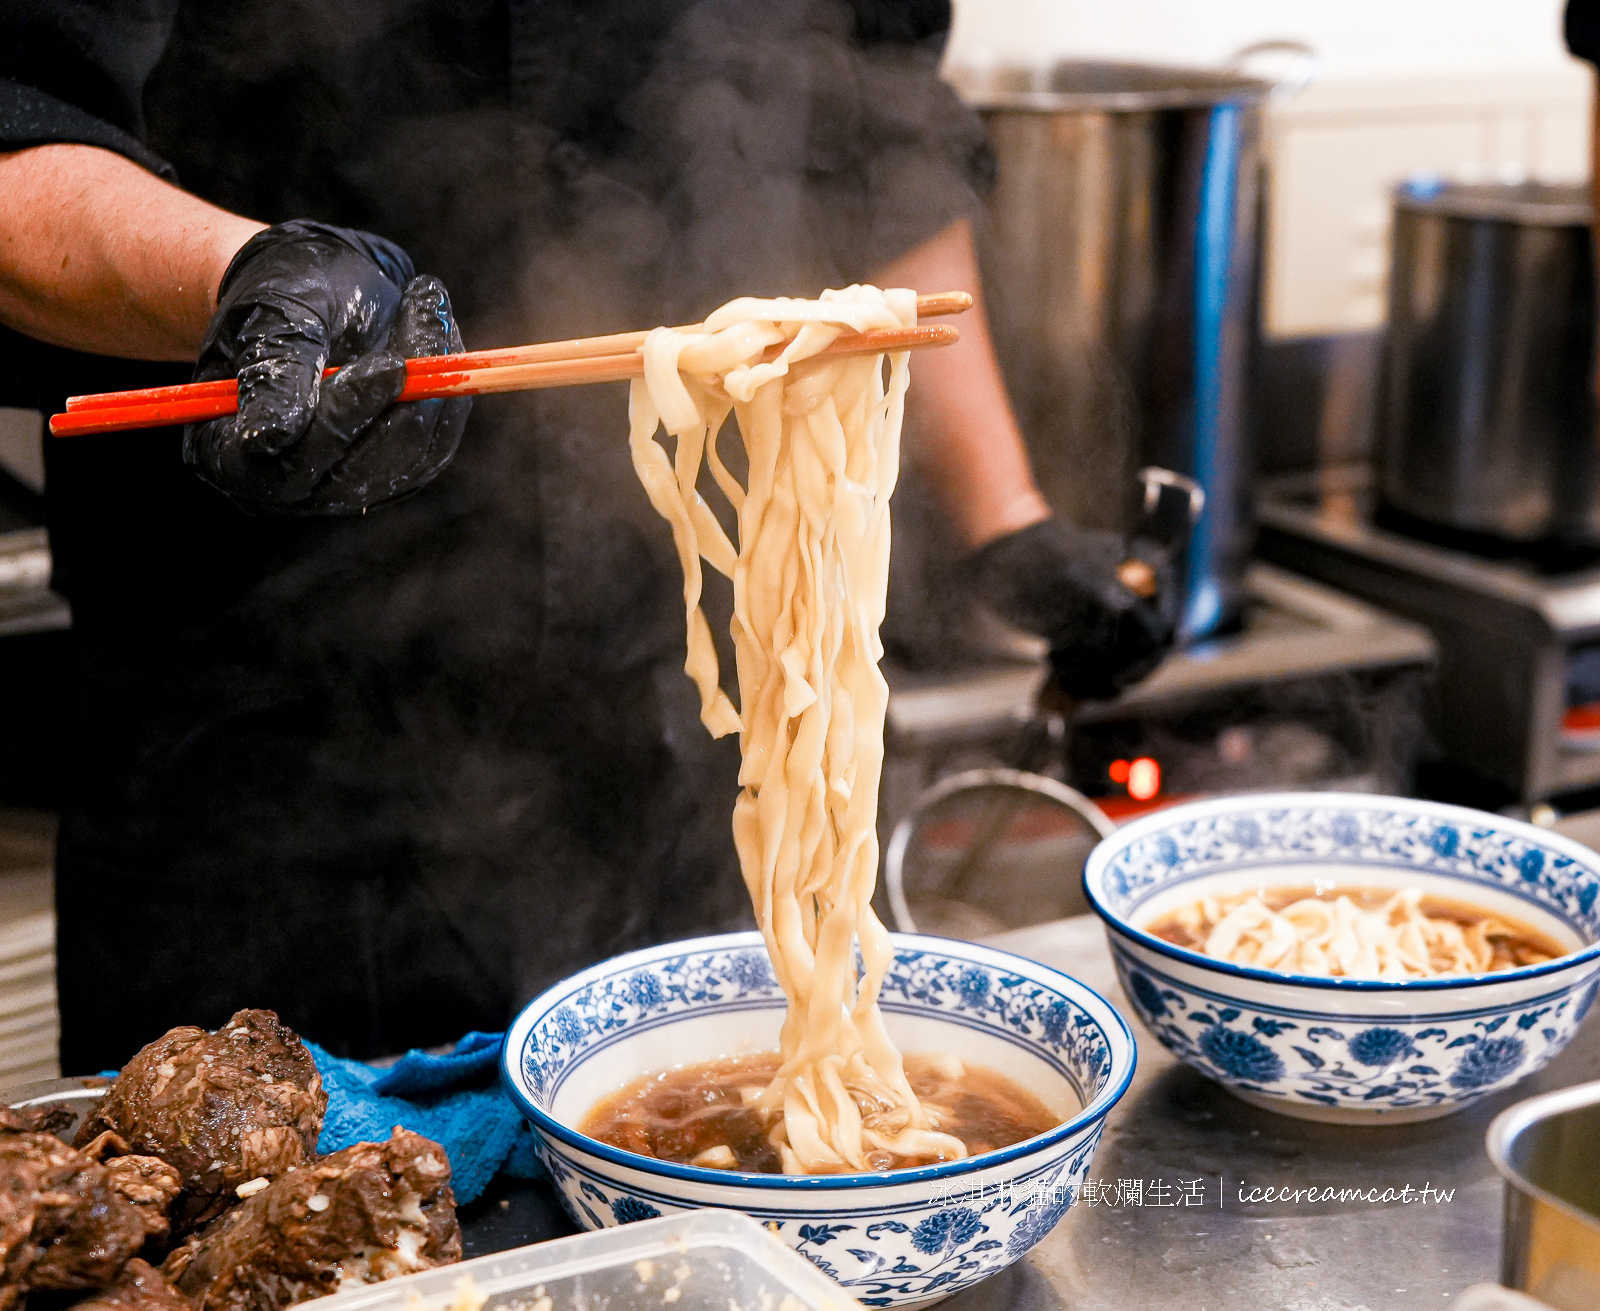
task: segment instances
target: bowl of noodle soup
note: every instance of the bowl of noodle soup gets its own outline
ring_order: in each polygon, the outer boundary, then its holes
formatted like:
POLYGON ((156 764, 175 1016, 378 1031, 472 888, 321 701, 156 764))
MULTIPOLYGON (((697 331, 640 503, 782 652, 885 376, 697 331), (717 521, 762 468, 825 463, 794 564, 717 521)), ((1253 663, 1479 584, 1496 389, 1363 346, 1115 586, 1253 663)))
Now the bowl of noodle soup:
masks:
POLYGON ((506 1037, 501 1079, 534 1128, 541 1156, 574 1222, 589 1230, 705 1206, 732 1209, 754 1216, 868 1306, 923 1306, 985 1278, 1021 1257, 1062 1219, 1087 1173, 1107 1115, 1129 1086, 1136 1058, 1131 1034, 1118 1012, 1092 989, 1048 967, 1001 951, 949 940, 896 934, 879 1001, 888 1031, 903 1052, 953 1056, 998 1072, 1035 1095, 1061 1123, 1005 1148, 916 1168, 866 1173, 790 1175, 707 1168, 635 1154, 589 1136, 579 1128, 599 1100, 648 1072, 777 1048, 786 1003, 760 934, 751 931, 670 944, 615 958, 552 987, 523 1010, 506 1037))
POLYGON ((1397 797, 1313 793, 1242 795, 1172 807, 1128 824, 1097 847, 1084 870, 1088 900, 1104 921, 1119 978, 1141 1021, 1174 1054, 1250 1103, 1300 1118, 1343 1123, 1395 1123, 1443 1116, 1519 1081, 1548 1062, 1569 1042, 1600 987, 1600 854, 1547 830, 1475 810, 1397 797))

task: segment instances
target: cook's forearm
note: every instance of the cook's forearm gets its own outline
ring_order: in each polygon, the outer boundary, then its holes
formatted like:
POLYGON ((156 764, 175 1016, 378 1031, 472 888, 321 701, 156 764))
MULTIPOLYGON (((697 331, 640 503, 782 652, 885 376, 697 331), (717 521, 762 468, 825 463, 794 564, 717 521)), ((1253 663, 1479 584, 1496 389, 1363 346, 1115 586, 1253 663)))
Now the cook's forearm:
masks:
POLYGON ((215 306, 218 284, 232 256, 262 224, 225 212, 171 185, 116 153, 85 145, 48 145, 0 155, 0 322, 23 333, 62 346, 121 357, 157 360, 194 359, 215 306))
MULTIPOLYGON (((1600 278, 1600 68, 1595 68, 1591 85, 1592 105, 1591 140, 1591 196, 1593 208, 1593 248, 1596 253, 1595 265, 1597 278, 1600 278)), ((1595 345, 1596 354, 1590 384, 1598 399, 1600 396, 1600 334, 1597 334, 1595 345)))
POLYGON ((912 287, 922 293, 956 289, 971 291, 977 300, 974 308, 955 321, 962 335, 959 343, 914 360, 912 395, 920 441, 911 455, 930 481, 967 545, 973 548, 1045 518, 1051 512, 1034 481, 1028 456, 1004 387, 985 318, 970 227, 962 220, 877 273, 879 285, 912 287))

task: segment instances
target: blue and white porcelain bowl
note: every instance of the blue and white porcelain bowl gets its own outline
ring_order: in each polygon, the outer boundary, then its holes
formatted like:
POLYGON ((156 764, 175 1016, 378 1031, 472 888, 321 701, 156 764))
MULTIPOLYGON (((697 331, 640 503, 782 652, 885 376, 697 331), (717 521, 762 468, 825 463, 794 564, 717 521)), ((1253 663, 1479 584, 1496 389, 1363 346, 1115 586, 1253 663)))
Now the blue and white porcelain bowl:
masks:
POLYGON ((751 931, 666 945, 615 958, 560 983, 533 1001, 510 1027, 502 1057, 502 1080, 537 1132, 541 1154, 574 1221, 589 1230, 689 1209, 721 1207, 757 1218, 867 1306, 919 1307, 973 1284, 1018 1259, 1060 1221, 1087 1172, 1108 1112, 1128 1088, 1136 1059, 1132 1035, 1115 1009, 1092 989, 1046 966, 995 950, 938 938, 894 934, 895 955, 880 998, 890 1034, 907 1053, 949 1053, 1007 1074, 1064 1118, 1057 1128, 1010 1147, 957 1162, 897 1172, 804 1177, 744 1173, 673 1164, 625 1151, 589 1138, 576 1128, 598 1100, 651 1070, 776 1049, 785 1004, 760 935, 751 931))
POLYGON ((1105 923, 1120 981, 1144 1024, 1168 1049, 1248 1102, 1300 1118, 1345 1123, 1402 1122, 1443 1116, 1522 1079, 1548 1062, 1571 1039, 1600 986, 1600 854, 1535 826, 1449 805, 1380 796, 1314 793, 1241 795, 1173 807, 1128 824, 1096 847, 1085 868, 1086 894, 1105 923), (1543 931, 1571 952, 1544 964, 1473 976, 1394 982, 1308 976, 1233 965, 1166 942, 1144 930, 1167 913, 1200 897, 1267 885, 1307 886, 1318 881, 1365 887, 1411 887, 1504 914, 1543 931))

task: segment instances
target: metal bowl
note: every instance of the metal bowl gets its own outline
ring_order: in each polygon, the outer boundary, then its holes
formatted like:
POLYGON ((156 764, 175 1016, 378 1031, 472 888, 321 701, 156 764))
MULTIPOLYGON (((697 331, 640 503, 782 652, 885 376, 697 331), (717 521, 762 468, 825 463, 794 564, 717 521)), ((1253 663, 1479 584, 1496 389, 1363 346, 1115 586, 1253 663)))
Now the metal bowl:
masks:
POLYGON ((1502 1282, 1511 1288, 1528 1291, 1557 1311, 1591 1311, 1600 1304, 1600 1084, 1599 1080, 1533 1098, 1509 1108, 1495 1119, 1487 1134, 1488 1155, 1505 1180, 1505 1217, 1502 1241, 1502 1282))

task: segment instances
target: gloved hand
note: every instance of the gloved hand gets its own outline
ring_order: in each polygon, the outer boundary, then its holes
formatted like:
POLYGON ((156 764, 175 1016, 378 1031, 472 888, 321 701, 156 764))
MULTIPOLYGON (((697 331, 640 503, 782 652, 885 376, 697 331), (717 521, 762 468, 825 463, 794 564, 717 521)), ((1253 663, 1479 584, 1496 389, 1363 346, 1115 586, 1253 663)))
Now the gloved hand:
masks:
POLYGON ((1125 542, 1116 534, 1080 529, 1053 516, 984 545, 964 561, 964 573, 975 594, 1008 621, 1048 639, 1050 660, 1062 691, 1074 699, 1109 699, 1153 670, 1173 643, 1174 625, 1161 601, 1173 592, 1169 579, 1155 598, 1146 601, 1118 580, 1118 567, 1131 557, 1125 542))
POLYGON ((198 381, 238 376, 238 413, 184 430, 184 461, 204 479, 249 510, 299 514, 355 514, 416 491, 443 470, 456 451, 471 403, 466 397, 393 404, 405 383, 404 359, 461 352, 462 345, 444 285, 430 276, 414 277, 411 260, 399 246, 370 234, 299 220, 266 228, 242 247, 225 273, 194 377, 198 381), (346 366, 326 381, 321 374, 328 364, 346 366))

